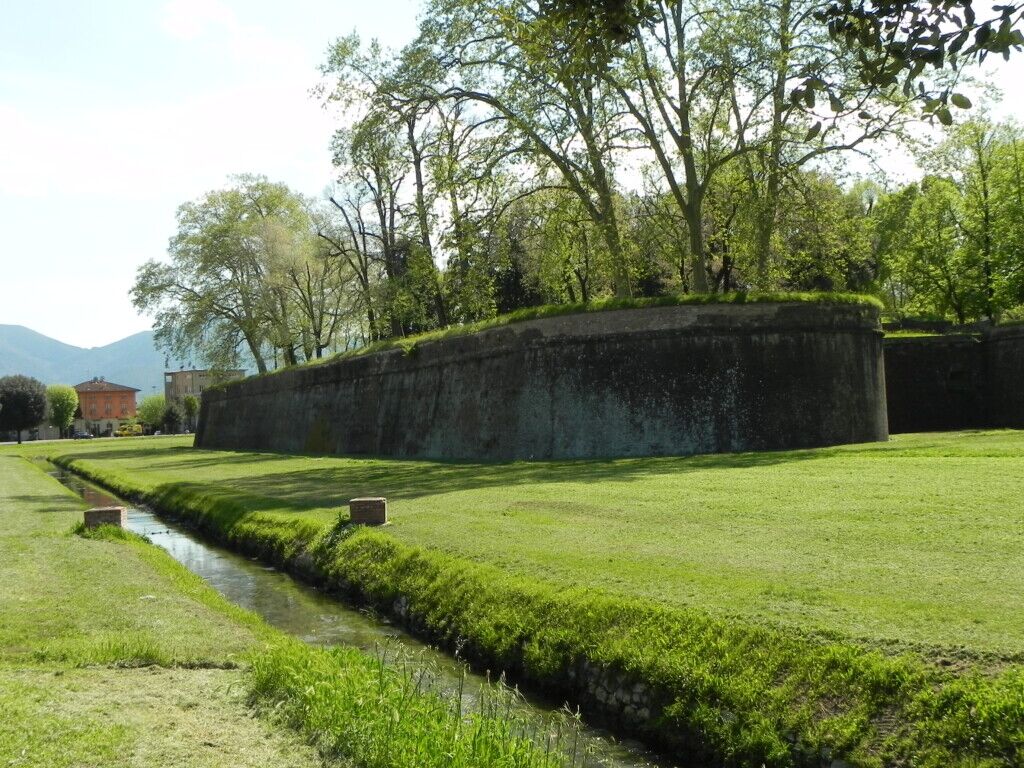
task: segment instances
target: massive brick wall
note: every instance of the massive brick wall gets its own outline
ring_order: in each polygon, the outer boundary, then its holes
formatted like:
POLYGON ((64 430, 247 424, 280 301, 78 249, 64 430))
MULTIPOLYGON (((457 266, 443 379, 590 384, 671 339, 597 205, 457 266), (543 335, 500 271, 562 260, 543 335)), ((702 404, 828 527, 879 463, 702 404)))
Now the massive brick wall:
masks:
POLYGON ((421 344, 410 353, 394 350, 252 378, 204 394, 195 444, 202 447, 483 460, 668 455, 807 447, 887 439, 881 336, 877 310, 867 306, 795 303, 658 307, 572 315, 523 322, 470 335, 421 344))
POLYGON ((891 433, 945 430, 985 426, 987 422, 986 401, 985 345, 978 335, 956 334, 948 336, 889 338, 884 341, 885 374, 889 427, 891 433))
POLYGON ((989 333, 986 340, 986 356, 987 372, 990 378, 988 384, 988 417, 991 425, 1001 427, 1024 428, 1024 324, 996 329, 989 333))
POLYGON ((954 334, 930 337, 892 338, 884 340, 884 352, 889 428, 891 433, 997 427, 1024 428, 1024 326, 1011 326, 974 334, 954 334))

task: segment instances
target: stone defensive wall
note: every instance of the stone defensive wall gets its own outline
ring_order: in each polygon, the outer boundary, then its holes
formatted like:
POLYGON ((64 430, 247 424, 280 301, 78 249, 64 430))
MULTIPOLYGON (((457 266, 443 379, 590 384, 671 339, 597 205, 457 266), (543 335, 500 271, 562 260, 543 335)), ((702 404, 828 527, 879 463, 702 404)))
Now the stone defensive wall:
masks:
POLYGON ((674 455, 813 447, 888 439, 879 311, 871 305, 789 302, 668 306, 583 313, 530 320, 392 350, 358 355, 243 380, 204 392, 195 444, 200 447, 446 459, 503 460, 674 455))
POLYGON ((1000 327, 981 333, 884 339, 884 349, 889 428, 891 433, 981 428, 1024 428, 1024 325, 1000 327))
POLYGON ((988 396, 988 416, 991 427, 1024 428, 1024 324, 994 329, 986 338, 986 359, 987 371, 990 378, 986 391, 988 396))

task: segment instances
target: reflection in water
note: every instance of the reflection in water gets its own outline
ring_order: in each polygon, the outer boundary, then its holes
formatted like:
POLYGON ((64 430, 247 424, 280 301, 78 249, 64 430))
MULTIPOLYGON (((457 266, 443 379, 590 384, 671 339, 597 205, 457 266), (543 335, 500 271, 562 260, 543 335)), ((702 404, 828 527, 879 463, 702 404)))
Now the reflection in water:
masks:
MULTIPOLYGON (((173 557, 202 578, 230 601, 260 615, 270 624, 311 644, 352 646, 379 654, 383 650, 388 658, 429 669, 436 688, 450 695, 462 689, 465 708, 473 708, 476 696, 473 692, 485 678, 468 671, 462 663, 418 641, 385 621, 360 613, 274 569, 224 549, 197 540, 185 529, 161 520, 147 510, 135 507, 87 483, 77 476, 55 467, 51 474, 94 506, 128 506, 128 528, 167 550, 173 557)), ((668 762, 652 754, 636 743, 617 741, 605 731, 583 726, 579 742, 590 753, 585 765, 640 768, 644 766, 669 766, 668 762)), ((551 718, 555 708, 535 700, 521 699, 519 714, 541 719, 551 718)))

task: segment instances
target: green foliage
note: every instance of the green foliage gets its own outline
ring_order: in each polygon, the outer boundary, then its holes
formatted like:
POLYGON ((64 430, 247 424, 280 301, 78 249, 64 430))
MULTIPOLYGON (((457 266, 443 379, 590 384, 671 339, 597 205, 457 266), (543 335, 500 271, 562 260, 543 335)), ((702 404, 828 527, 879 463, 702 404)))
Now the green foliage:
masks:
POLYGON ((185 415, 184 408, 176 401, 171 401, 166 403, 159 422, 168 432, 176 432, 185 421, 185 415))
POLYGON ((78 396, 75 388, 65 385, 49 385, 46 391, 48 404, 49 420, 51 425, 59 429, 62 434, 70 427, 73 422, 78 405, 78 396))
POLYGON ((900 310, 910 314, 943 317, 952 315, 961 324, 980 315, 981 299, 976 271, 960 245, 957 223, 959 192, 951 181, 937 177, 929 177, 922 182, 920 193, 911 205, 899 249, 896 253, 893 270, 903 293, 900 310))
POLYGON ((45 417, 47 404, 47 392, 45 386, 39 381, 30 377, 19 375, 0 377, 0 431, 17 431, 19 444, 21 440, 21 431, 34 427, 42 423, 45 417))
POLYGON ((983 319, 995 320, 1009 308, 1024 301, 1024 238, 1017 223, 1024 214, 1024 135, 1015 124, 995 124, 983 118, 962 124, 949 132, 946 140, 923 158, 932 175, 883 199, 878 207, 879 256, 885 264, 885 281, 891 310, 899 314, 929 315, 962 323, 983 319))
POLYGON ((152 429, 160 427, 163 423, 167 405, 164 395, 151 395, 144 398, 139 404, 137 408, 137 416, 141 423, 152 429))
POLYGON ((326 346, 324 309, 342 288, 342 277, 320 255, 308 202, 285 186, 257 175, 234 176, 230 188, 208 192, 200 199, 181 205, 177 213, 178 229, 169 246, 170 262, 152 260, 139 268, 130 296, 137 309, 154 316, 157 343, 178 358, 197 353, 221 369, 236 367, 243 347, 261 371, 266 369, 268 346, 288 364, 293 363, 305 340, 312 348, 326 346))
POLYGON ((550 734, 538 731, 538 724, 510 718, 504 699, 515 694, 487 685, 480 692, 480 711, 463 712, 462 696, 444 697, 429 690, 430 673, 411 663, 395 668, 354 649, 338 648, 331 650, 312 648, 296 640, 275 644, 269 651, 253 656, 247 685, 254 703, 280 716, 314 743, 325 758, 350 760, 366 768, 418 768, 422 766, 517 768, 555 768, 569 763, 560 743, 550 741, 550 734))
MULTIPOLYGON (((952 91, 944 69, 954 73, 966 67, 979 66, 989 54, 998 53, 1007 58, 1024 44, 1024 33, 1019 29, 1024 3, 1010 2, 977 11, 969 0, 947 0, 941 3, 922 0, 894 0, 884 3, 867 3, 860 0, 830 0, 818 14, 834 37, 842 39, 858 53, 857 68, 862 81, 883 89, 898 86, 921 99, 926 113, 935 116, 945 126, 952 122, 949 105, 962 109, 971 108, 971 102, 966 96, 952 91), (932 71, 934 77, 929 81, 926 71, 932 71)), ((827 84, 810 79, 805 86, 827 91, 827 84)))
POLYGON ((182 407, 185 417, 189 420, 190 424, 193 423, 199 411, 200 403, 199 399, 195 396, 191 394, 186 394, 182 399, 182 407))

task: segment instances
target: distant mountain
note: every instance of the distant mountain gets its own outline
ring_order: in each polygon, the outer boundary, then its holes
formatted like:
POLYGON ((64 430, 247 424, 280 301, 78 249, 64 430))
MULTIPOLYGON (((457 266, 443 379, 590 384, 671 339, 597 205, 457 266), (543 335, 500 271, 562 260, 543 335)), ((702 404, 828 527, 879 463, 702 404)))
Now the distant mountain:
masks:
POLYGON ((86 349, 63 343, 21 326, 0 324, 0 375, 23 374, 37 378, 47 384, 60 383, 74 385, 98 376, 115 383, 140 389, 139 398, 163 391, 163 374, 165 370, 176 370, 183 367, 193 367, 185 361, 166 360, 165 355, 155 347, 152 331, 141 332, 105 346, 86 349))

